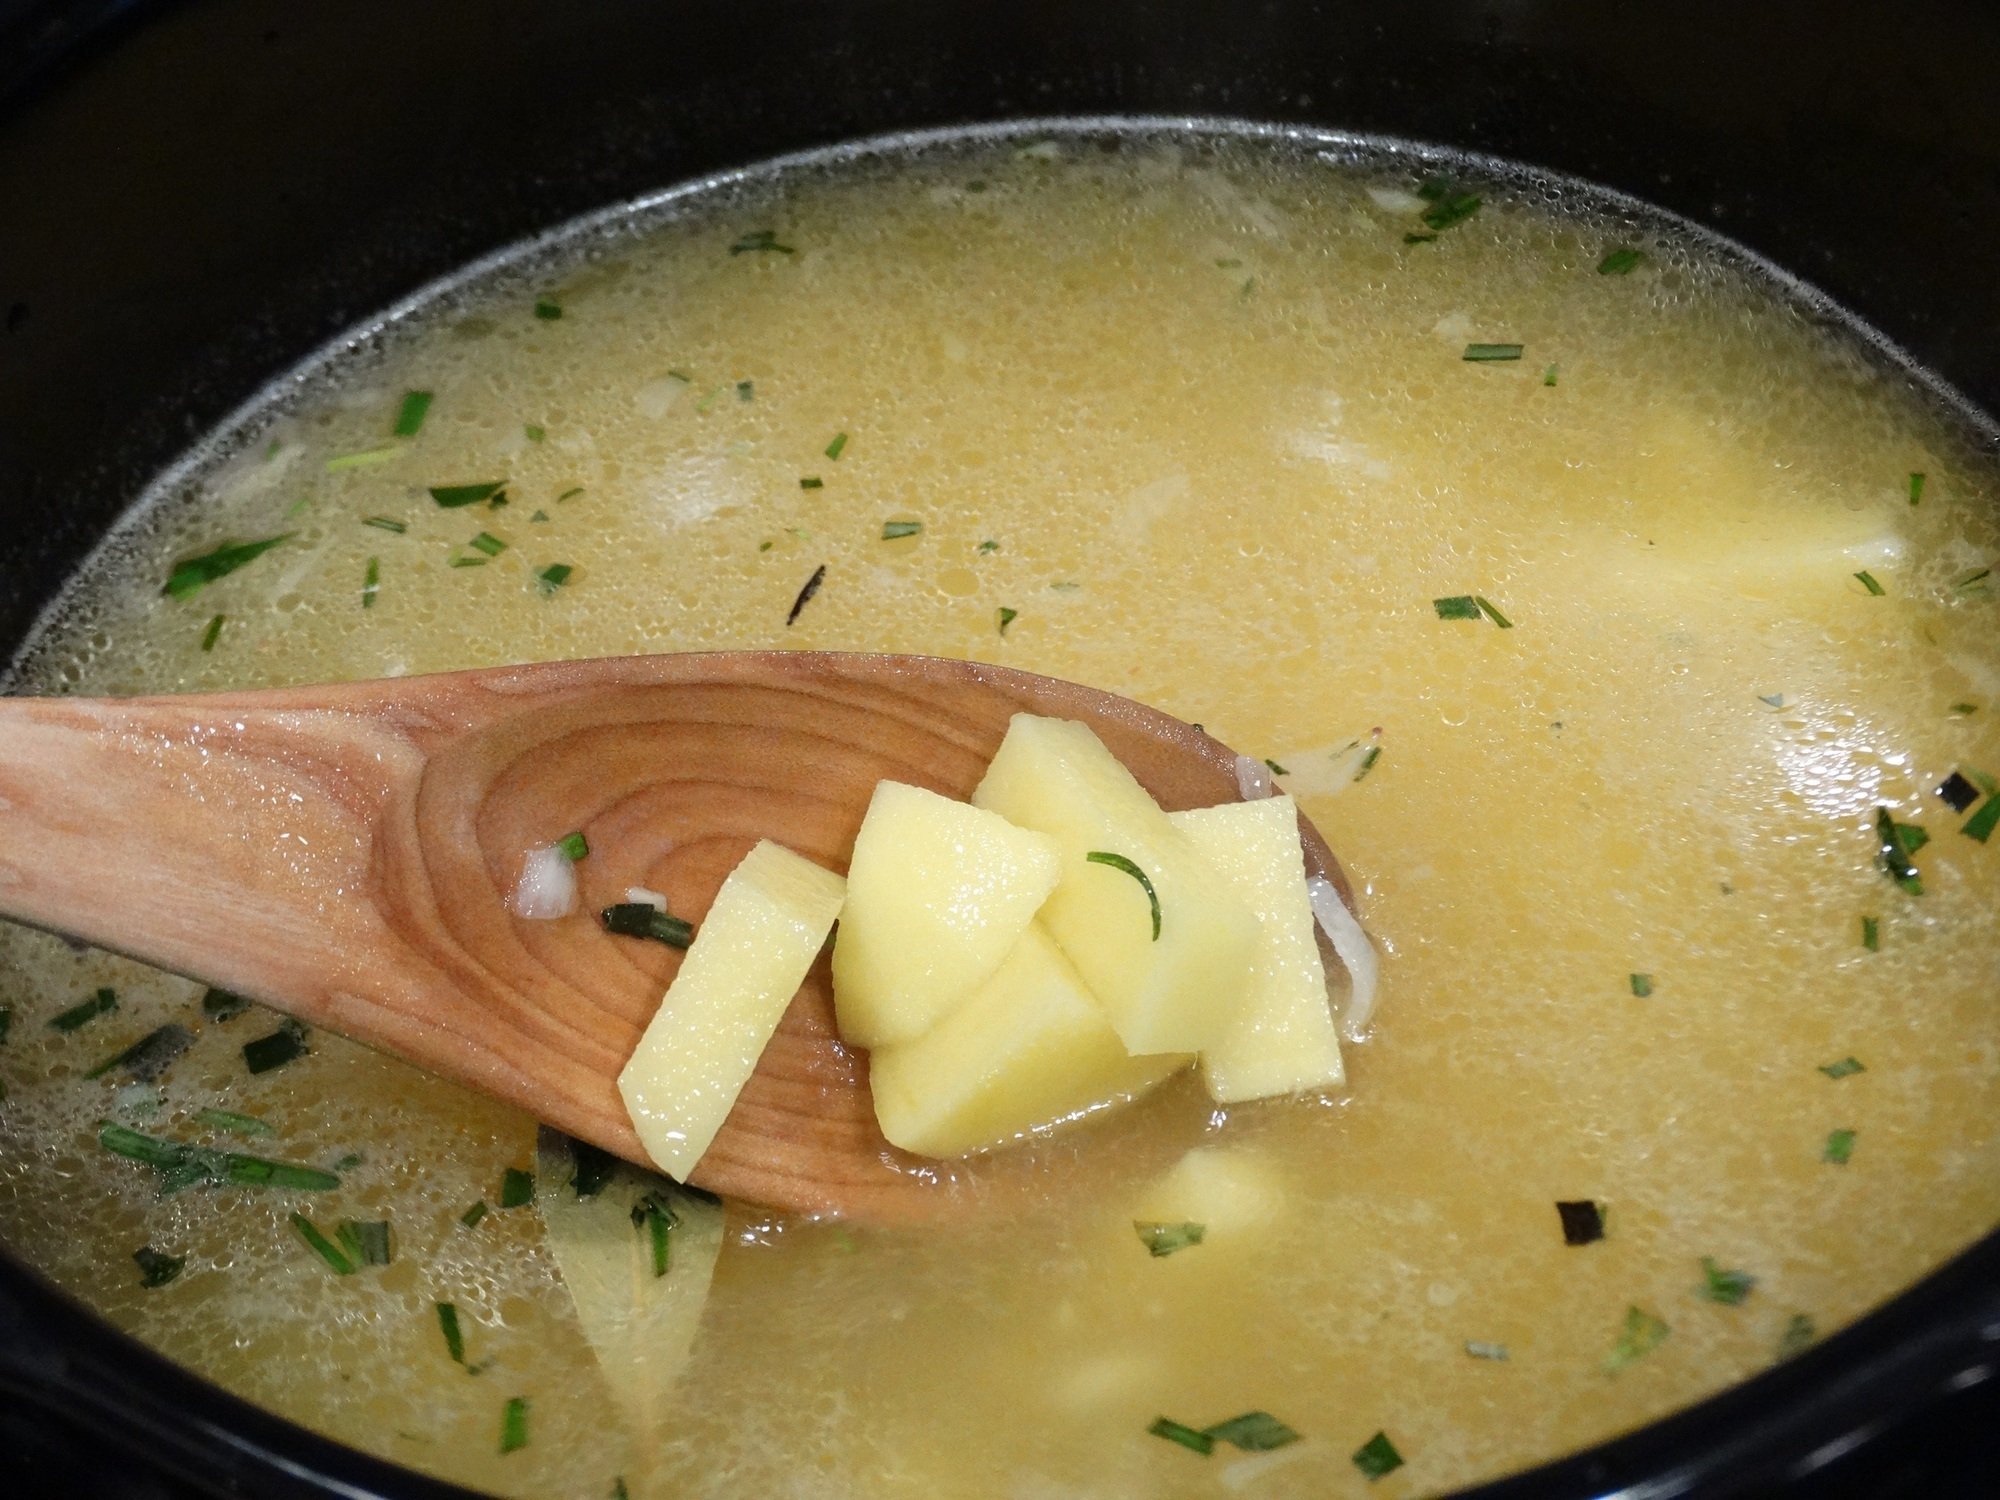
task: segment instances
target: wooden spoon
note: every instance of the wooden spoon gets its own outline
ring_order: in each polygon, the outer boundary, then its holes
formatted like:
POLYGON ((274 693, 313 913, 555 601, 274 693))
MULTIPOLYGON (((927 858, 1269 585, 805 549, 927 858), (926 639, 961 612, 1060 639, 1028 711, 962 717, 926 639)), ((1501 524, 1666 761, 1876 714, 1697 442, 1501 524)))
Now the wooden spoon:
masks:
MULTIPOLYGON (((649 1166, 614 1082, 681 959, 675 949, 603 932, 595 913, 638 885, 665 893, 674 913, 699 921, 726 873, 763 836, 841 871, 876 782, 890 777, 963 799, 972 792, 1016 711, 1083 720, 1170 811, 1238 798, 1235 753, 1197 728, 1113 694, 1023 672, 945 658, 810 652, 719 652, 564 662, 335 685, 153 698, 0 699, 0 913, 232 990, 501 1098, 567 1133, 649 1166), (591 853, 577 866, 582 912, 562 920, 520 920, 506 909, 526 849, 584 831, 591 853)), ((896 1220, 932 1212, 962 1171, 897 1151, 877 1131, 861 1056, 837 1042, 823 954, 691 1181, 716 1192, 795 1212, 896 1220)), ((1349 894, 1330 850, 1302 818, 1307 865, 1349 894)))

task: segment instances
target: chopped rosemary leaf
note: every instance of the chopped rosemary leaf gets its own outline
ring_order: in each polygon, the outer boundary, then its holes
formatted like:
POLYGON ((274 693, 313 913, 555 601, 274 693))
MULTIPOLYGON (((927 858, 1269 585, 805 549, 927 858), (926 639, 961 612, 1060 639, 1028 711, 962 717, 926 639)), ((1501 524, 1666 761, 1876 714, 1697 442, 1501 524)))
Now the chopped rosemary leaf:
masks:
POLYGON ((412 389, 403 396, 393 427, 393 435, 400 437, 411 437, 416 435, 423 425, 433 400, 433 392, 412 389))
POLYGON ((101 987, 89 998, 64 1010, 49 1020, 48 1026, 65 1033, 74 1032, 98 1016, 115 1011, 118 1006, 116 991, 108 987, 101 987))
POLYGON ((225 615, 218 613, 209 620, 200 642, 200 648, 204 653, 211 652, 217 643, 226 619, 225 615))
POLYGON ((788 613, 786 620, 787 628, 793 624, 807 605, 821 589, 828 571, 826 564, 821 564, 815 570, 798 593, 788 613))
POLYGON ((1919 504, 1922 498, 1926 482, 1926 473, 1912 470, 1908 475, 1907 488, 1910 505, 1915 506, 1919 504))
POLYGON ((882 524, 881 539, 885 541, 910 537, 920 534, 923 528, 920 521, 889 521, 882 524))
POLYGON ((1880 942, 1878 917, 1864 915, 1861 919, 1861 942, 1863 947, 1870 952, 1879 951, 1880 942))
POLYGON ((113 1056, 100 1063, 84 1075, 86 1079, 95 1079, 122 1067, 132 1078, 146 1082, 155 1081, 195 1041, 194 1032, 176 1023, 169 1023, 159 1027, 113 1056))
POLYGON ((564 314, 560 304, 549 298, 538 298, 534 305, 533 314, 536 319, 547 321, 560 320, 564 314))
POLYGON ((665 1275, 671 1267, 671 1232, 680 1222, 678 1216, 667 1202, 656 1193, 649 1193, 632 1208, 631 1217, 634 1226, 648 1236, 652 1273, 656 1279, 665 1275))
POLYGON ((1825 1074, 1828 1078, 1838 1080, 1866 1071, 1865 1065, 1852 1055, 1831 1064, 1820 1065, 1817 1070, 1825 1074))
POLYGON ((1110 851, 1092 851, 1086 854, 1087 862, 1108 866, 1129 875, 1139 883, 1149 901, 1151 920, 1152 940, 1157 942, 1161 932, 1161 908, 1155 887, 1143 870, 1126 856, 1110 851))
POLYGON ((461 1215, 459 1221, 463 1227, 473 1228, 488 1214, 489 1208, 485 1200, 478 1200, 461 1215))
POLYGON ((1205 1224, 1192 1222, 1152 1222, 1135 1220, 1132 1227, 1153 1258, 1162 1258, 1201 1243, 1206 1233, 1205 1224))
POLYGON ((1979 788, 1956 769, 1935 790, 1935 794, 1956 813, 1962 813, 1978 799, 1979 788))
POLYGON ((790 255, 795 254, 795 248, 778 241, 774 230, 764 229, 746 233, 730 245, 730 255, 734 256, 746 253, 772 252, 790 255))
POLYGON ((1779 1340, 1777 1354, 1778 1359, 1788 1359, 1798 1354, 1815 1342, 1817 1335, 1814 1320, 1807 1314, 1797 1313, 1790 1318, 1779 1340))
POLYGON ((801 490, 817 490, 823 488, 823 480, 817 476, 802 476, 798 482, 801 490))
POLYGON ((683 950, 691 944, 694 933, 692 924, 663 911, 647 902, 617 903, 603 909, 600 914, 601 923, 607 931, 615 934, 650 939, 683 950))
POLYGON ((848 434, 844 431, 835 435, 824 450, 825 456, 831 460, 839 460, 848 442, 848 434))
POLYGON ((306 1027, 290 1017, 281 1022, 278 1030, 243 1045, 242 1052, 247 1070, 254 1076, 286 1065, 309 1051, 305 1044, 306 1027))
POLYGON ((590 852, 586 836, 580 831, 573 831, 557 841, 556 846, 567 859, 573 862, 586 858, 590 852))
POLYGON ((506 550, 507 543, 488 532, 482 531, 467 544, 473 549, 489 557, 496 557, 506 550))
POLYGON ((1542 383, 1544 387, 1552 388, 1558 385, 1558 364, 1552 363, 1545 367, 1542 376, 1542 383))
POLYGON ((449 1357, 461 1366, 465 1364, 463 1338, 456 1305, 449 1302, 436 1302, 435 1306, 437 1318, 449 1357))
POLYGON ((1203 1429, 1203 1436, 1226 1442, 1245 1452, 1271 1451, 1298 1441, 1300 1434, 1267 1412, 1259 1410, 1246 1413, 1203 1429))
POLYGON ((739 400, 746 403, 754 400, 754 382, 746 379, 736 382, 736 389, 739 400))
POLYGON ((1645 260, 1645 252, 1631 248, 1617 248, 1606 254, 1597 267, 1598 273, 1602 275, 1627 275, 1645 260))
POLYGON ((1517 343, 1468 343, 1464 348, 1462 360, 1466 362, 1512 362, 1522 359, 1524 345, 1517 343))
POLYGON ((1449 596, 1432 600, 1438 619, 1459 620, 1478 620, 1482 615, 1474 596, 1449 596))
POLYGON ((1555 1203, 1565 1244, 1571 1246, 1582 1246, 1602 1240, 1604 1236, 1604 1217, 1600 1205, 1593 1200, 1569 1200, 1555 1203))
POLYGON ((448 486, 433 486, 428 488, 428 492, 440 508, 461 508, 494 499, 504 491, 506 480, 448 486))
POLYGON ((361 602, 364 609, 372 608, 379 593, 380 573, 379 558, 371 556, 365 565, 363 587, 361 593, 361 602))
POLYGON ((1849 1127, 1831 1131, 1824 1142, 1822 1160, 1830 1164, 1847 1165, 1850 1160, 1857 1132, 1849 1127))
POLYGON ((201 1004, 204 1014, 210 1019, 217 1022, 226 1022, 250 1008, 252 1002, 244 997, 220 988, 210 987, 204 993, 201 1004))
POLYGON ((552 594, 567 583, 574 571, 573 565, 565 563, 554 563, 543 569, 536 575, 538 590, 544 594, 552 594))
POLYGON ((1653 978, 1651 974, 1634 972, 1628 975, 1628 980, 1631 994, 1638 998, 1649 998, 1653 991, 1653 978))
POLYGON ((2000 824, 2000 796, 1990 796, 1961 828, 1961 833, 1982 843, 1986 842, 1996 826, 2000 824))
POLYGON ((1923 830, 1913 825, 1897 824, 1886 807, 1877 807, 1875 824, 1878 847, 1877 863, 1900 888, 1913 895, 1921 896, 1924 892, 1921 878, 1909 859, 1909 854, 1927 840, 1927 835, 1912 842, 1912 835, 1923 834, 1923 830))
POLYGON ((484 557, 461 557, 451 559, 450 566, 454 568, 473 568, 486 566, 488 559, 484 557))
POLYGON ((1756 1284, 1756 1278, 1747 1272, 1722 1268, 1712 1257, 1703 1257, 1701 1263, 1704 1276, 1703 1285, 1697 1290, 1703 1298, 1720 1304, 1734 1306, 1742 1304, 1756 1284))
POLYGON ((523 434, 526 440, 532 443, 541 443, 545 441, 546 432, 543 427, 533 424, 523 424, 523 434))
POLYGON ((150 1244, 141 1247, 131 1255, 141 1271, 141 1286, 150 1289, 165 1286, 179 1277, 186 1264, 187 1256, 172 1256, 156 1250, 150 1244))
POLYGON ((584 486, 574 486, 558 495, 555 503, 561 504, 584 492, 584 486))
POLYGON ((1513 629, 1512 622, 1505 616, 1488 600, 1482 596, 1474 596, 1474 601, 1480 611, 1500 629, 1513 629))
POLYGON ((1149 1434, 1166 1439, 1205 1456, 1212 1452, 1215 1440, 1206 1433, 1161 1415, 1146 1429, 1149 1434))
POLYGON ((509 1399, 503 1411, 500 1451, 503 1455, 518 1450, 528 1445, 528 1419, 529 1403, 526 1398, 517 1396, 509 1399))
POLYGON ((384 516, 371 516, 363 519, 364 525, 396 534, 403 534, 407 532, 407 522, 384 516))
POLYGON ((387 462, 401 456, 403 449, 394 444, 370 450, 362 450, 335 456, 326 460, 324 467, 326 472, 333 473, 387 462))
POLYGON ((1608 1373, 1616 1373, 1658 1348, 1670 1334, 1670 1326, 1656 1316, 1634 1305, 1629 1307, 1619 1336, 1603 1366, 1608 1373))
POLYGON ((1466 1341, 1463 1347, 1466 1354, 1472 1358, 1491 1361, 1507 1361, 1509 1357, 1507 1346, 1499 1343, 1480 1341, 1466 1341))
POLYGON ((525 1206, 533 1202, 535 1187, 534 1174, 524 1169, 510 1167, 504 1170, 499 1205, 500 1209, 509 1209, 525 1206))
POLYGON ((1356 783, 1369 774, 1382 754, 1382 748, 1378 745, 1369 747, 1361 757, 1351 779, 1356 783))
POLYGON ((273 1133, 273 1127, 257 1116, 215 1108, 205 1108, 198 1111, 193 1118, 197 1123, 246 1136, 259 1136, 273 1133))
POLYGON ((1001 547, 997 540, 987 539, 981 541, 976 548, 977 554, 988 555, 1001 551, 1001 547))
POLYGON ((1282 776, 1292 774, 1274 759, 1264 758, 1264 763, 1273 775, 1282 776))
POLYGON ((300 1237, 329 1268, 339 1275, 353 1275, 356 1268, 346 1253, 324 1236, 306 1215, 295 1211, 289 1215, 289 1220, 300 1237))
POLYGON ((1851 575, 1861 582, 1870 596, 1883 596, 1886 591, 1870 572, 1863 570, 1851 575))
POLYGON ((1002 606, 997 609, 998 633, 1004 637, 1010 624, 1018 617, 1018 611, 1010 607, 1002 606))
POLYGON ((1431 178, 1419 186, 1418 194, 1432 205, 1422 215, 1423 222, 1434 231, 1444 231, 1472 217, 1482 206, 1482 199, 1476 195, 1458 190, 1447 178, 1431 178))
POLYGON ((296 533, 289 532, 249 543, 221 545, 211 552, 179 561, 173 566, 162 593, 177 600, 188 597, 207 584, 227 575, 293 537, 296 533))
POLYGON ((1351 1455, 1353 1464, 1370 1481, 1376 1480, 1403 1466, 1405 1461, 1384 1431, 1379 1431, 1351 1455))
POLYGON ((336 1237, 356 1265, 384 1266, 390 1264, 393 1258, 389 1222, 343 1219, 337 1227, 336 1237))

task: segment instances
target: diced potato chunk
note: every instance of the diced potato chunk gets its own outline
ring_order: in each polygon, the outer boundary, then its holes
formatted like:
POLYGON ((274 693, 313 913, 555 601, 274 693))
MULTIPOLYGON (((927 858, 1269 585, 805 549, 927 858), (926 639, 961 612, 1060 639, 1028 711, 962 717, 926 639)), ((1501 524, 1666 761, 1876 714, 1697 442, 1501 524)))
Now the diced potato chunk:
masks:
POLYGON ((1292 797, 1280 796, 1170 814, 1169 819, 1256 914, 1261 931, 1243 1000, 1201 1055, 1202 1076, 1212 1098, 1227 1103, 1338 1086, 1345 1077, 1307 890, 1296 808, 1292 797))
POLYGON ((840 913, 845 883, 840 877, 769 841, 760 842, 725 880, 663 1000, 619 1078, 619 1087, 644 1146, 662 1170, 683 1181, 712 1141, 840 913))
MULTIPOLYGON (((1169 1224, 1198 1223, 1204 1228, 1203 1248, 1243 1232, 1267 1228, 1279 1218, 1286 1201, 1285 1185, 1272 1163, 1245 1149, 1210 1146, 1188 1150, 1172 1168, 1142 1189, 1133 1202, 1130 1215, 1136 1222, 1169 1224)), ((1201 1260, 1200 1249, 1174 1258, 1192 1264, 1201 1260)))
POLYGON ((835 1003, 841 1036, 865 1049, 910 1039, 929 1029, 943 1014, 996 971, 1053 889, 1061 872, 1057 845, 1049 836, 1019 828, 997 814, 909 785, 888 781, 878 784, 856 839, 832 962, 835 1003))
POLYGON ((1087 727, 1070 721, 1018 714, 972 800, 1022 826, 1052 835, 1061 847, 1063 875, 1039 918, 1075 965, 1129 1051, 1138 1055, 1201 1049, 1240 999, 1258 937, 1258 920, 1087 727), (1112 864, 1090 862, 1093 851, 1121 856, 1146 874, 1157 896, 1160 918, 1156 939, 1147 892, 1132 875, 1112 864))
POLYGON ((1193 1059, 1187 1055, 1130 1056, 1075 970, 1037 922, 1028 929, 993 976, 924 1036, 871 1053, 871 1083, 878 1121, 891 1143, 925 1156, 952 1156, 998 1144, 1106 1104, 1138 1096, 1193 1059))

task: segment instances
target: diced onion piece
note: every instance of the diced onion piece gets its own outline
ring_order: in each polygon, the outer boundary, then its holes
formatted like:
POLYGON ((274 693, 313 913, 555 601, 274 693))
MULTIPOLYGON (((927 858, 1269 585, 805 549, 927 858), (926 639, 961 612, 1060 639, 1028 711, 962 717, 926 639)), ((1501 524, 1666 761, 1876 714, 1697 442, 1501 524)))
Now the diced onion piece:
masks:
POLYGON ((1236 774, 1241 798, 1246 801, 1257 800, 1271 797, 1276 792, 1276 785, 1271 771, 1266 763, 1251 756, 1239 754, 1236 758, 1236 774))
POLYGON ((509 910, 523 919, 544 920, 565 916, 576 908, 577 890, 573 863, 557 845, 530 848, 525 854, 521 874, 508 901, 509 910))
POLYGON ((1308 878, 1308 892, 1314 915, 1351 977, 1351 993, 1341 1024, 1342 1036, 1351 1043, 1362 1040, 1375 1009, 1379 970, 1378 956, 1363 929, 1341 899, 1336 887, 1325 876, 1315 875, 1308 878))
POLYGON ((631 904, 643 904, 650 905, 663 912, 669 910, 666 896, 662 893, 646 887, 636 885, 627 888, 625 893, 626 901, 631 904))

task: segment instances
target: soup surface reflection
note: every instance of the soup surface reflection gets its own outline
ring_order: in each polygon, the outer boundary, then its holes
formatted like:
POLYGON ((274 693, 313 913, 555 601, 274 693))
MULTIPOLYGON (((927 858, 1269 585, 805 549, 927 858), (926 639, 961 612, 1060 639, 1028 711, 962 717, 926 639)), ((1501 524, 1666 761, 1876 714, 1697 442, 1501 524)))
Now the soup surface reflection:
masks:
POLYGON ((928 652, 998 661, 1134 695, 1272 761, 1345 862, 1384 958, 1382 1008, 1342 1096, 1212 1110, 1189 1084, 1036 1145, 1047 1189, 1028 1211, 903 1232, 729 1213, 704 1306, 692 1252, 693 1341, 601 1367, 543 1226, 560 1177, 502 1208, 503 1172, 536 1164, 534 1122, 318 1031, 295 1059, 253 1076, 241 1051, 277 1018, 207 1013, 200 985, 19 930, 0 935, 11 1027, 0 1050, 0 1238, 124 1328, 256 1402, 422 1470, 511 1494, 932 1496, 1415 1495, 1498 1474, 1639 1424, 1768 1365, 1888 1297, 2000 1221, 2000 843, 1977 836, 2000 763, 1996 484, 1969 431, 1908 374, 1763 275, 1670 228, 1531 181, 1435 180, 1412 159, 1262 139, 1053 130, 830 159, 675 199, 581 230, 423 304, 272 396, 99 552, 21 662, 21 689, 119 694, 342 679, 594 654, 779 646, 928 652), (336 1191, 159 1190, 159 1175, 97 1145, 102 1123, 334 1169, 336 1191), (339 1276, 294 1231, 291 1215, 390 1223, 394 1258, 339 1276), (1197 1452, 1148 1431, 1159 1416, 1198 1428, 1260 1410, 1301 1436, 1273 1450, 1197 1452), (175 560, 279 534, 286 540, 183 598, 160 592, 175 560), (168 1021, 195 1040, 154 1082, 92 1068, 168 1021), (1134 1218, 1204 1222, 1200 1245, 1150 1256, 1134 1218), (1902 832, 1921 895, 1885 874, 1880 809, 1902 832), (1567 1245, 1559 1201, 1600 1207, 1602 1239, 1567 1245), (505 480, 504 502, 442 507, 428 489, 505 480), (149 1288, 131 1254, 145 1245, 185 1266, 149 1288), (50 1023, 104 986, 117 1006, 64 1029, 50 1023), (503 1452, 503 1411, 520 1397, 526 1442, 503 1452), (443 1338, 434 1303, 457 1308, 464 1364, 443 1338), (824 564, 825 585, 788 626, 801 585, 824 564))

